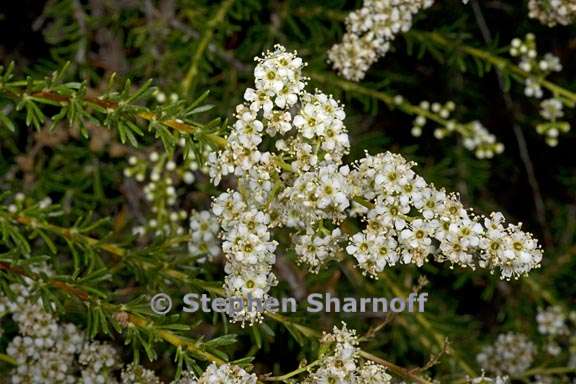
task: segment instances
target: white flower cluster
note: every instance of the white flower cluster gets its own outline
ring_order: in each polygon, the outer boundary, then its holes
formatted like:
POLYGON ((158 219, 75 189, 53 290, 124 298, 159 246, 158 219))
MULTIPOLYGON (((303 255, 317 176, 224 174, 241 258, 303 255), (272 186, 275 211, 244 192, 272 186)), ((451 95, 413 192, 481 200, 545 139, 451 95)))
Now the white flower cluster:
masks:
MULTIPOLYGON (((536 318, 536 322, 539 333, 544 336, 543 340, 538 340, 538 344, 542 346, 541 351, 549 355, 545 357, 548 361, 551 357, 559 358, 564 362, 560 365, 576 369, 576 311, 567 311, 559 306, 551 306, 545 309, 539 309, 536 318)), ((536 357, 537 350, 535 344, 524 335, 512 333, 499 335, 494 345, 483 348, 477 356, 477 360, 483 369, 496 374, 506 374, 512 376, 521 375, 530 368, 536 357)), ((572 382, 569 374, 565 376, 561 373, 551 374, 544 373, 535 376, 529 383, 557 383, 572 382)))
POLYGON ((492 270, 501 269, 501 278, 508 278, 525 273, 539 265, 542 254, 535 239, 528 233, 522 231, 519 224, 505 226, 502 213, 493 213, 488 217, 477 216, 466 210, 455 194, 450 194, 427 183, 411 169, 414 164, 406 161, 401 155, 386 153, 374 156, 368 155, 358 163, 350 175, 356 190, 354 194, 375 201, 366 214, 366 228, 352 237, 346 251, 356 258, 361 268, 366 272, 376 277, 387 266, 392 266, 398 263, 422 265, 432 253, 435 260, 472 268, 478 266, 492 270))
MULTIPOLYGON (((4 296, 0 296, 0 319, 10 314, 18 327, 19 335, 13 338, 7 346, 6 353, 17 362, 17 367, 10 372, 9 383, 16 384, 76 383, 91 384, 119 384, 115 377, 123 365, 115 348, 109 344, 98 341, 87 341, 85 335, 72 324, 68 323, 61 324, 50 314, 46 312, 40 302, 31 302, 30 287, 19 284, 12 284, 11 289, 16 295, 17 299, 13 301, 4 296)), ((178 380, 172 382, 172 384, 257 384, 257 376, 249 373, 237 366, 230 364, 216 365, 212 363, 198 379, 192 372, 187 372, 178 380)), ((147 369, 134 362, 125 366, 120 373, 122 384, 162 384, 154 371, 147 369)))
POLYGON ((193 371, 187 371, 182 373, 181 377, 177 380, 172 381, 171 384, 197 384, 197 378, 193 371))
POLYGON ((360 362, 358 344, 358 339, 354 330, 348 330, 345 324, 340 328, 334 327, 333 332, 329 334, 325 334, 321 341, 323 345, 330 347, 327 353, 320 357, 320 368, 311 374, 302 382, 306 384, 329 383, 370 384, 387 384, 391 383, 391 376, 387 374, 384 367, 368 362, 360 362))
MULTIPOLYGON (((454 111, 456 107, 455 103, 452 101, 448 101, 443 105, 437 102, 431 103, 425 100, 424 100, 419 103, 419 108, 427 112, 432 112, 437 116, 442 119, 449 119, 451 115, 454 111)), ((419 137, 422 133, 422 128, 427 124, 427 117, 423 114, 418 114, 413 123, 413 126, 411 130, 411 134, 415 137, 419 137)), ((398 95, 395 98, 396 104, 400 104, 404 101, 402 96, 398 95)), ((445 136, 440 133, 434 133, 441 138, 445 136)))
POLYGON ((197 260, 200 262, 204 262, 207 260, 212 260, 221 253, 220 243, 218 239, 219 229, 220 229, 217 218, 209 211, 192 211, 190 214, 190 234, 191 238, 188 246, 190 254, 202 256, 197 260))
POLYGON ((568 334, 567 319, 566 314, 562 308, 558 306, 551 306, 544 310, 539 310, 536 318, 538 326, 538 330, 541 334, 546 335, 555 336, 559 336, 568 334))
POLYGON ((346 32, 341 43, 334 45, 328 52, 328 59, 333 64, 333 68, 339 72, 345 78, 354 81, 358 81, 363 79, 367 70, 380 58, 384 56, 390 48, 390 43, 400 33, 408 31, 412 26, 413 18, 416 13, 431 6, 435 2, 432 0, 364 0, 363 7, 349 14, 346 20, 346 32))
POLYGON ((569 122, 565 121, 560 121, 558 120, 564 116, 563 107, 563 103, 557 98, 551 98, 542 101, 540 105, 541 108, 540 115, 549 122, 538 124, 536 128, 538 133, 545 136, 547 145, 556 146, 558 143, 558 137, 560 133, 565 133, 569 132, 571 127, 569 122))
MULTIPOLYGON (((134 179, 140 183, 144 183, 143 190, 145 200, 150 204, 151 218, 147 218, 145 225, 133 227, 133 233, 140 236, 150 233, 159 236, 181 235, 187 231, 183 223, 188 217, 188 213, 178 208, 179 199, 177 188, 182 183, 189 185, 195 182, 197 171, 207 171, 200 164, 199 160, 193 151, 185 155, 171 157, 166 153, 151 152, 145 159, 134 156, 129 157, 128 166, 124 170, 125 177, 134 179)), ((186 146, 183 138, 178 142, 181 147, 186 146)))
MULTIPOLYGON (((529 74, 525 84, 525 96, 541 99, 544 95, 543 91, 537 79, 543 79, 551 73, 562 71, 562 66, 558 57, 548 53, 541 57, 538 54, 534 34, 528 33, 523 41, 518 38, 512 39, 510 50, 511 56, 520 58, 519 66, 522 70, 529 74)), ((562 100, 556 97, 552 97, 541 102, 540 107, 540 114, 547 122, 537 125, 536 129, 538 133, 544 136, 547 144, 555 147, 558 143, 558 137, 560 133, 567 133, 570 129, 570 123, 558 120, 564 116, 562 100)))
POLYGON ((341 230, 337 228, 330 231, 323 229, 316 231, 312 228, 308 228, 304 234, 294 236, 295 250, 296 254, 299 255, 299 262, 306 264, 311 272, 317 273, 322 265, 323 265, 329 260, 334 260, 338 258, 338 254, 341 249, 339 242, 343 241, 343 236, 341 230))
POLYGON ((543 346, 548 355, 557 356, 561 354, 563 350, 571 350, 571 359, 576 359, 576 311, 567 312, 559 306, 552 306, 543 310, 539 309, 536 319, 539 333, 547 337, 543 346), (570 348, 565 348, 566 344, 570 344, 570 348))
POLYGON ((53 208, 52 205, 52 200, 49 196, 44 198, 38 202, 32 201, 31 199, 27 199, 25 193, 19 192, 14 194, 13 200, 11 203, 6 205, 6 209, 9 213, 14 214, 18 213, 26 208, 30 208, 32 203, 37 209, 44 210, 53 208))
POLYGON ((85 344, 79 356, 78 361, 82 367, 81 374, 85 384, 106 384, 116 382, 113 378, 108 375, 102 373, 107 373, 114 369, 118 368, 120 364, 118 353, 115 348, 108 344, 96 341, 85 344))
POLYGON ((120 365, 118 354, 112 346, 97 341, 93 342, 86 341, 83 333, 72 324, 68 323, 61 324, 50 314, 46 312, 40 302, 31 302, 30 288, 23 285, 12 285, 11 289, 16 293, 17 300, 12 301, 6 297, 0 297, 0 317, 10 313, 18 326, 19 335, 13 338, 8 345, 6 351, 7 355, 15 359, 18 365, 10 373, 10 383, 16 384, 25 383, 41 384, 48 383, 76 383, 80 381, 86 384, 93 384, 116 383, 113 373, 120 365))
POLYGON ((519 58, 519 68, 531 75, 526 81, 525 88, 525 95, 529 97, 539 98, 543 98, 543 92, 539 84, 535 79, 545 77, 553 72, 558 72, 563 69, 558 57, 550 53, 545 54, 544 57, 539 57, 534 34, 528 33, 523 40, 516 38, 512 40, 509 52, 511 56, 519 58))
MULTIPOLYGON (((214 202, 213 211, 219 218, 224 234, 222 249, 227 258, 225 269, 227 276, 225 280, 225 288, 229 297, 241 297, 246 298, 250 297, 256 300, 266 300, 270 287, 276 284, 276 278, 271 270, 275 260, 274 252, 276 248, 277 242, 272 240, 268 225, 270 221, 270 216, 254 207, 250 207, 239 192, 230 192, 220 195, 214 202)), ((254 311, 249 311, 246 305, 243 311, 237 311, 236 318, 242 321, 247 320, 252 322, 259 319, 260 314, 254 311)))
MULTIPOLYGON (((249 373, 237 365, 229 364, 223 364, 219 366, 213 363, 206 368, 203 374, 198 379, 192 371, 184 372, 180 378, 171 382, 171 384, 257 384, 257 375, 249 373)), ((132 363, 123 370, 121 376, 122 380, 122 384, 161 384, 160 380, 153 371, 145 368, 137 364, 132 363)))
MULTIPOLYGON (((143 189, 144 197, 149 204, 152 215, 144 225, 133 227, 133 234, 143 236, 149 232, 157 236, 167 236, 175 234, 183 234, 185 230, 182 223, 189 215, 184 211, 179 211, 175 208, 177 201, 176 183, 181 179, 175 177, 181 170, 173 160, 169 160, 167 155, 153 152, 144 160, 132 155, 128 160, 129 166, 124 169, 124 176, 145 184, 143 189)), ((186 183, 191 184, 195 178, 191 170, 187 170, 181 176, 186 183)))
POLYGON ((552 99, 547 99, 542 101, 540 105, 541 107, 541 116, 546 119, 553 121, 559 118, 563 117, 563 104, 559 99, 555 98, 550 98, 552 99))
POLYGON ((507 374, 513 376, 519 375, 527 370, 532 364, 536 351, 535 345, 524 335, 511 333, 499 335, 494 345, 485 347, 477 356, 477 360, 481 367, 487 371, 497 374, 507 374))
POLYGON ((250 374, 238 366, 230 364, 225 364, 218 366, 212 363, 205 371, 195 384, 257 384, 257 376, 254 374, 250 374))
MULTIPOLYGON (((443 105, 437 102, 431 103, 427 101, 422 101, 419 105, 420 109, 437 117, 437 121, 446 122, 434 130, 434 135, 438 140, 454 134, 458 134, 462 137, 464 147, 469 150, 474 152, 479 159, 491 158, 496 154, 502 153, 504 149, 504 145, 498 142, 495 136, 488 131, 478 120, 463 124, 449 118, 455 109, 455 102, 449 101, 443 105)), ((415 118, 411 132, 413 136, 418 137, 422 134, 422 128, 424 128, 428 120, 422 112, 415 118)), ((402 96, 396 96, 394 101, 398 104, 404 103, 402 96)))
POLYGON ((528 4, 529 8, 529 17, 538 19, 543 24, 552 27, 558 24, 563 25, 568 25, 576 22, 576 3, 572 0, 530 0, 528 4))
POLYGON ((493 378, 487 377, 483 375, 479 377, 469 380, 469 384, 507 384, 510 382, 508 377, 506 376, 497 376, 493 378))
POLYGON ((126 366, 123 370, 121 374, 121 384, 161 384, 160 379, 155 375, 154 371, 145 368, 135 363, 133 363, 126 366))
MULTIPOLYGON (((345 114, 341 105, 331 97, 317 91, 313 94, 307 92, 301 71, 304 64, 295 54, 286 52, 283 47, 278 46, 259 60, 255 70, 256 87, 245 92, 245 103, 237 107, 236 120, 225 149, 209 156, 211 178, 217 184, 223 176, 234 175, 237 179, 237 191, 229 191, 214 199, 213 210, 223 230, 223 250, 227 258, 225 287, 229 296, 264 298, 277 280, 272 272, 277 244, 273 237, 273 229, 280 227, 292 229, 297 256, 315 271, 326 262, 343 256, 345 247, 367 273, 376 276, 384 267, 398 262, 422 265, 432 253, 435 260, 471 267, 478 266, 492 270, 500 269, 503 278, 515 277, 539 266, 542 254, 536 240, 517 225, 506 225, 501 213, 494 213, 487 217, 476 216, 464 209, 457 196, 428 184, 411 170, 413 165, 400 156, 389 153, 365 157, 352 168, 344 164, 342 158, 348 152, 349 140, 343 121, 345 114), (349 239, 350 229, 345 220, 358 215, 367 226, 349 239), (361 202, 364 206, 359 208, 354 202, 361 202)), ((258 315, 242 313, 238 319, 254 320, 258 315)))
MULTIPOLYGON (((214 201, 213 211, 219 218, 224 234, 223 250, 227 257, 225 286, 229 295, 265 299, 270 288, 277 282, 271 270, 275 260, 276 241, 272 240, 271 228, 277 226, 305 228, 322 219, 344 218, 341 211, 349 206, 346 190, 346 168, 338 169, 342 157, 348 150, 348 138, 343 124, 344 112, 334 99, 319 92, 312 94, 304 91, 305 83, 301 71, 304 64, 300 58, 279 46, 258 60, 255 70, 255 89, 248 88, 244 95, 245 102, 236 108, 236 120, 225 150, 209 155, 210 175, 217 184, 223 175, 232 174, 238 177, 238 192, 225 192, 214 201), (284 166, 291 172, 280 172, 284 166), (291 164, 284 163, 284 159, 291 159, 291 164), (270 151, 259 151, 263 146, 270 151)), ((240 312, 239 318, 257 316, 240 312)))
POLYGON ((480 159, 491 158, 496 154, 501 154, 504 150, 504 145, 501 143, 496 141, 496 137, 492 134, 478 121, 473 121, 461 126, 461 133, 463 137, 463 143, 466 148, 471 151, 474 151, 475 155, 480 159))

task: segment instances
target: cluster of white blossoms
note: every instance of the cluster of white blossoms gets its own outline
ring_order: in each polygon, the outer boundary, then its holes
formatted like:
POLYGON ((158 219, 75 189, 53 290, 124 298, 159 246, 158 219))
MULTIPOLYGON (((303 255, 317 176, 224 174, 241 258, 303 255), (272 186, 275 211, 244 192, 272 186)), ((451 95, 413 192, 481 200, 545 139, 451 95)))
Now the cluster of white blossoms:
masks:
MULTIPOLYGON (((145 157, 129 156, 128 165, 124 170, 124 177, 132 178, 143 185, 144 197, 150 208, 151 217, 146 217, 145 224, 133 227, 133 234, 142 236, 148 233, 158 236, 169 236, 185 234, 186 230, 184 223, 188 217, 188 213, 178 208, 179 197, 177 188, 181 184, 191 185, 196 179, 196 172, 207 172, 206 168, 202 167, 196 154, 192 151, 186 155, 174 156, 164 153, 152 152, 145 157)), ((185 141, 182 137, 178 143, 181 148, 185 146, 185 141)))
MULTIPOLYGON (((12 300, 4 296, 0 296, 0 321, 9 314, 18 327, 18 334, 9 343, 6 349, 6 354, 15 360, 17 365, 10 373, 10 379, 6 383, 19 384, 73 383, 96 384, 161 384, 162 382, 153 371, 134 363, 124 366, 117 351, 112 345, 98 341, 89 341, 82 331, 78 330, 76 326, 70 323, 59 323, 55 317, 44 310, 42 303, 31 301, 32 281, 27 280, 26 285, 12 284, 11 289, 15 294, 16 299, 12 300), (116 378, 120 372, 120 383, 116 378)), ((185 372, 181 378, 172 382, 172 384, 257 384, 257 377, 232 364, 224 364, 219 367, 212 363, 198 379, 192 372, 185 372)))
POLYGON ((9 213, 14 214, 18 213, 26 208, 30 208, 32 204, 38 209, 42 210, 46 210, 52 208, 52 200, 49 196, 44 198, 38 202, 33 201, 30 199, 26 199, 26 195, 22 192, 14 193, 13 201, 6 205, 6 209, 9 213))
POLYGON ((525 95, 529 97, 539 98, 543 98, 543 92, 539 84, 535 80, 535 78, 543 78, 553 72, 558 72, 563 69, 558 57, 550 53, 545 54, 543 57, 539 57, 534 34, 528 33, 523 40, 516 38, 512 40, 509 52, 511 56, 519 58, 519 68, 532 76, 527 78, 525 86, 525 95))
POLYGON ((532 365, 536 352, 536 346, 525 336, 520 334, 510 333, 499 335, 494 345, 485 347, 477 356, 477 361, 484 370, 500 375, 505 374, 515 376, 523 373, 532 365))
MULTIPOLYGON (((258 63, 255 69, 255 89, 249 88, 244 95, 245 103, 237 106, 234 127, 228 138, 228 145, 225 150, 210 154, 209 158, 211 179, 217 184, 224 175, 232 174, 238 177, 238 192, 229 191, 216 198, 213 205, 213 211, 218 218, 224 232, 222 248, 227 257, 225 289, 231 297, 251 297, 258 300, 265 300, 270 287, 277 282, 272 270, 277 242, 272 239, 270 227, 277 224, 272 222, 271 213, 287 216, 286 212, 274 198, 287 180, 282 180, 278 168, 283 155, 296 155, 294 166, 304 171, 315 167, 322 162, 316 154, 323 146, 329 148, 336 157, 346 149, 340 139, 341 134, 332 120, 337 119, 339 107, 335 102, 324 95, 303 93, 305 82, 301 74, 302 60, 279 46, 274 51, 267 53, 258 63), (278 138, 274 144, 278 154, 260 151, 264 135, 278 138), (299 108, 292 112, 299 100, 299 108), (292 134, 295 129, 300 132, 296 135, 292 134)), ((242 320, 255 320, 259 314, 245 310, 235 315, 242 320)), ((276 222, 284 218, 277 217, 276 222)))
MULTIPOLYGON (((398 34, 407 32, 411 29, 414 16, 421 11, 434 5, 434 0, 364 0, 363 7, 350 13, 346 19, 346 31, 341 42, 332 46, 328 53, 328 61, 332 63, 334 69, 346 79, 354 81, 361 81, 370 67, 390 50, 391 44, 398 34)), ((544 24, 551 27, 557 24, 568 25, 576 22, 576 2, 572 0, 529 0, 529 17, 538 19, 544 24)), ((527 94, 533 92, 536 97, 539 88, 528 80, 526 90, 527 94)), ((463 0, 464 4, 468 4, 468 0, 463 0)))
MULTIPOLYGON (((123 171, 126 177, 134 178, 136 181, 145 183, 143 190, 146 201, 150 203, 150 210, 153 217, 147 219, 145 225, 140 225, 133 228, 134 234, 142 236, 148 233, 152 233, 157 236, 183 235, 186 231, 185 221, 189 220, 189 230, 190 239, 188 246, 190 254, 198 257, 199 262, 215 259, 221 252, 220 243, 218 238, 219 226, 217 219, 210 211, 198 211, 194 210, 189 213, 179 207, 180 199, 177 188, 182 183, 190 185, 196 180, 196 172, 207 173, 207 168, 201 164, 197 155, 192 151, 178 160, 179 156, 170 157, 165 153, 151 152, 145 159, 134 156, 129 157, 129 166, 123 171)), ((185 147, 185 142, 182 138, 179 142, 180 147, 185 147)), ((207 147, 204 156, 208 153, 207 147)))
MULTIPOLYGON (((496 137, 492 134, 478 121, 472 121, 459 127, 459 132, 463 138, 463 146, 472 152, 473 150, 477 158, 482 159, 491 158, 496 154, 501 154, 504 150, 504 145, 497 141, 496 137)), ((435 133, 436 137, 443 137, 445 132, 436 130, 435 133)), ((447 133, 449 133, 450 129, 453 129, 449 123, 446 127, 447 133)))
MULTIPOLYGON (((346 79, 354 81, 361 81, 370 67, 390 50, 391 44, 398 34, 407 32, 411 29, 414 16, 421 11, 430 7, 434 4, 434 0, 364 0, 362 8, 351 12, 346 19, 346 31, 341 42, 332 46, 328 53, 328 61, 332 63, 334 69, 346 79)), ((462 0, 465 5, 469 0, 462 0)))
POLYGON ((508 377, 506 376, 497 376, 493 378, 490 377, 486 377, 484 374, 480 377, 474 378, 469 380, 468 383, 471 384, 507 384, 510 382, 508 377))
POLYGON ((114 373, 120 366, 119 355, 111 345, 96 341, 92 342, 87 341, 83 333, 72 324, 68 323, 61 324, 51 314, 46 312, 41 303, 31 301, 30 287, 26 285, 14 284, 10 287, 16 294, 14 301, 6 297, 0 297, 0 318, 10 314, 18 327, 19 335, 11 340, 6 349, 6 354, 17 362, 17 367, 10 372, 10 383, 16 384, 25 383, 39 384, 52 383, 76 383, 95 384, 116 383, 114 373))
MULTIPOLYGON (((222 229, 223 249, 227 261, 225 287, 230 297, 265 299, 276 278, 272 272, 277 244, 273 231, 281 227, 291 229, 297 257, 315 270, 328 261, 341 258, 347 249, 365 272, 375 276, 387 266, 399 263, 422 265, 430 257, 439 262, 498 270, 503 278, 517 277, 540 265, 542 254, 536 240, 517 225, 507 225, 499 212, 486 217, 475 215, 465 209, 455 194, 450 194, 429 184, 411 169, 414 164, 406 161, 402 156, 389 153, 366 157, 351 167, 343 163, 343 156, 348 152, 349 138, 343 122, 345 114, 341 105, 331 97, 320 92, 310 93, 305 90, 306 79, 302 76, 303 60, 277 45, 274 50, 259 58, 255 70, 255 88, 245 91, 245 102, 237 107, 235 122, 224 149, 209 156, 210 176, 216 184, 226 175, 235 175, 238 187, 222 194, 213 201, 213 212, 218 218, 222 229), (348 223, 357 216, 366 228, 355 234, 348 223)), ((256 320, 259 314, 240 312, 238 320, 256 320)))
POLYGON ((250 374, 240 367, 232 364, 223 364, 219 366, 215 364, 210 364, 202 375, 197 381, 192 381, 186 382, 192 384, 257 384, 257 376, 254 374, 250 374))
MULTIPOLYGON (((171 382, 171 384, 257 384, 257 375, 249 373, 237 365, 229 364, 223 364, 219 366, 213 363, 208 366, 204 372, 199 378, 191 371, 184 372, 180 378, 171 382)), ((155 372, 133 363, 127 366, 122 372, 121 376, 122 380, 121 384, 160 384, 163 382, 156 376, 155 372)))
POLYGON ((558 137, 560 133, 565 133, 569 132, 571 127, 569 122, 559 120, 564 116, 563 107, 563 103, 558 98, 552 98, 544 100, 540 103, 540 114, 547 122, 539 124, 536 127, 537 132, 545 137, 546 143, 551 146, 556 146, 558 143, 558 137))
POLYGON ((542 101, 540 105, 541 107, 541 116, 546 119, 553 121, 563 117, 564 113, 563 112, 563 104, 559 99, 555 98, 550 98, 552 99, 547 99, 542 101))
MULTIPOLYGON (((455 102, 449 101, 443 105, 437 102, 431 103, 427 101, 421 101, 419 107, 423 112, 418 114, 414 121, 411 131, 413 136, 418 137, 422 134, 422 130, 426 125, 428 121, 426 114, 432 114, 437 122, 444 122, 434 130, 434 135, 438 140, 456 134, 462 137, 464 147, 469 150, 474 152, 479 159, 491 158, 496 154, 502 153, 504 149, 504 145, 497 141, 496 137, 492 134, 478 121, 474 121, 466 123, 460 123, 450 118, 455 109, 455 102)), ((396 104, 401 105, 404 101, 402 96, 396 96, 394 100, 396 104)))
POLYGON ((188 243, 189 253, 193 255, 199 255, 198 262, 204 262, 207 260, 212 260, 218 256, 221 252, 220 242, 218 238, 220 227, 217 219, 212 212, 204 210, 205 211, 192 211, 189 218, 190 226, 190 242, 188 243))
POLYGON ((390 43, 400 33, 408 31, 412 26, 413 18, 416 13, 431 6, 435 2, 431 0, 365 0, 361 8, 349 14, 346 19, 346 33, 343 37, 342 42, 333 46, 328 52, 328 59, 333 64, 333 68, 339 72, 345 78, 354 81, 358 81, 364 78, 366 72, 377 60, 385 55, 390 48, 390 43))
POLYGON ((383 366, 374 364, 370 362, 361 362, 360 359, 358 346, 358 339, 354 330, 349 330, 344 323, 341 328, 334 327, 333 332, 323 336, 321 343, 325 352, 319 359, 319 364, 320 368, 310 374, 303 382, 304 384, 335 383, 374 384, 387 384, 391 383, 391 376, 388 374, 383 366))
POLYGON ((154 371, 147 369, 136 363, 133 363, 128 365, 122 370, 121 375, 121 384, 161 384, 160 379, 156 375, 154 371))
POLYGON ((523 376, 536 359, 541 360, 541 355, 537 356, 538 351, 547 353, 546 359, 554 358, 559 360, 559 365, 568 368, 566 377, 560 372, 552 374, 543 373, 535 376, 530 382, 539 384, 573 382, 569 377, 571 369, 576 368, 576 311, 568 311, 559 306, 551 306, 545 309, 539 309, 535 319, 538 331, 544 338, 534 343, 525 335, 514 333, 500 334, 494 344, 483 348, 477 356, 477 360, 483 370, 499 375, 508 375, 514 377, 523 376), (536 345, 542 346, 538 350, 536 345))
POLYGON ((544 349, 549 355, 555 356, 559 356, 563 350, 570 350, 571 365, 576 365, 576 311, 567 312, 561 306, 551 306, 543 310, 539 310, 536 319, 539 333, 545 336, 544 349), (569 348, 565 348, 568 344, 569 348))
POLYGON ((492 270, 500 269, 501 278, 508 278, 526 273, 539 265, 542 255, 536 240, 528 233, 522 231, 519 225, 505 225, 503 214, 493 212, 489 217, 477 216, 465 209, 456 194, 451 194, 428 183, 411 169, 415 164, 407 161, 399 154, 385 153, 374 156, 366 155, 349 175, 355 188, 355 194, 373 202, 367 211, 365 217, 366 225, 364 230, 352 236, 347 251, 356 258, 362 269, 375 277, 387 267, 401 263, 422 266, 431 255, 437 261, 473 268, 478 266, 492 270))
POLYGON ((567 315, 561 307, 557 306, 551 306, 544 310, 539 310, 536 318, 538 326, 538 330, 541 334, 545 335, 556 336, 567 335, 569 332, 567 324, 567 315))
POLYGON ((118 353, 114 347, 109 344, 97 341, 86 343, 79 356, 78 361, 82 367, 81 374, 85 384, 103 384, 112 383, 115 381, 108 375, 103 374, 103 372, 109 373, 111 370, 116 369, 120 366, 120 362, 118 353))
MULTIPOLYGON (((519 67, 529 75, 526 79, 525 86, 525 96, 541 99, 545 96, 538 79, 543 79, 553 72, 558 72, 562 70, 562 66, 558 57, 550 53, 545 54, 543 57, 539 57, 537 50, 535 38, 534 34, 528 33, 523 41, 518 38, 512 39, 510 50, 511 56, 519 58, 519 67)), ((540 115, 547 121, 536 126, 537 132, 545 137, 546 143, 551 146, 556 146, 558 143, 558 136, 562 133, 567 133, 570 129, 570 124, 566 121, 559 120, 564 116, 563 107, 563 101, 559 98, 555 96, 544 100, 540 104, 540 115)))
MULTIPOLYGON (((419 108, 427 112, 430 112, 441 119, 449 119, 451 115, 454 111, 456 107, 455 103, 453 101, 449 101, 442 105, 441 103, 435 102, 431 103, 425 100, 424 100, 419 103, 419 108)), ((422 128, 427 124, 427 117, 423 114, 418 114, 413 123, 413 126, 411 130, 411 134, 415 137, 419 137, 422 133, 422 128)), ((403 101, 402 96, 399 95, 395 97, 395 103, 400 105, 403 101)), ((445 136, 442 132, 436 133, 435 131, 435 136, 441 138, 445 136)))
POLYGON ((569 25, 576 22, 576 3, 572 0, 530 0, 528 5, 529 7, 529 17, 538 19, 543 24, 552 27, 558 24, 563 25, 569 25))
MULTIPOLYGON (((214 202, 213 211, 219 219, 224 232, 222 249, 226 257, 225 271, 227 275, 225 279, 225 287, 227 295, 231 297, 253 298, 255 300, 267 300, 270 287, 276 284, 276 278, 271 270, 275 260, 276 241, 271 240, 271 234, 268 227, 270 220, 270 216, 254 207, 249 207, 243 196, 238 191, 221 194, 214 202)), ((259 319, 260 314, 246 308, 237 312, 236 319, 243 321, 247 320, 251 322, 259 319)))

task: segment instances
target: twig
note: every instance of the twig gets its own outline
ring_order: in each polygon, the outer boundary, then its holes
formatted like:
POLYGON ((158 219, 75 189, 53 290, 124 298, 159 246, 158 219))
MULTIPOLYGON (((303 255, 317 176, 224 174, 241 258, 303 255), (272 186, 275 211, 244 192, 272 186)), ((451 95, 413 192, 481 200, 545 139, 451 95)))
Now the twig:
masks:
POLYGON ((150 329, 165 341, 176 347, 182 347, 188 350, 188 351, 204 360, 212 362, 218 365, 224 364, 226 362, 218 357, 202 349, 194 342, 179 336, 170 331, 161 329, 155 331, 153 322, 136 315, 130 314, 128 321, 133 324, 141 328, 150 329))
POLYGON ((3 361, 12 365, 18 365, 17 361, 13 358, 5 354, 1 353, 0 354, 0 361, 3 361))
MULTIPOLYGON (((236 57, 218 45, 213 43, 208 44, 207 50, 219 56, 223 60, 234 67, 237 71, 242 72, 249 72, 251 68, 250 66, 237 59, 236 57)), ((189 26, 174 18, 169 21, 172 26, 187 34, 192 37, 196 39, 200 38, 200 33, 197 31, 190 28, 189 26)))
POLYGON ((268 377, 262 377, 261 380, 264 381, 284 381, 299 374, 303 373, 316 366, 320 364, 322 360, 315 360, 315 361, 305 366, 299 368, 293 371, 280 376, 268 377))
MULTIPOLYGON (((224 138, 212 133, 204 133, 197 127, 183 122, 177 119, 162 119, 152 112, 144 111, 146 112, 139 112, 135 115, 145 120, 152 122, 154 121, 173 129, 178 132, 188 134, 197 135, 201 134, 209 143, 218 148, 224 147, 227 142, 224 138)), ((58 104, 63 105, 70 101, 70 97, 66 96, 50 91, 41 91, 32 93, 28 97, 47 100, 58 104)), ((85 96, 83 100, 86 104, 95 106, 106 111, 117 109, 119 105, 118 103, 111 101, 89 96, 85 96)), ((3 92, 10 97, 18 99, 23 96, 10 92, 5 88, 0 88, 0 92, 3 92)))
POLYGON ((433 42, 448 49, 463 53, 481 60, 494 66, 498 72, 506 72, 523 79, 530 78, 541 86, 547 89, 555 95, 563 97, 572 103, 576 103, 576 93, 571 91, 540 77, 534 77, 507 59, 500 57, 484 50, 465 45, 461 41, 453 40, 438 32, 428 32, 412 30, 406 33, 407 37, 413 37, 419 40, 433 42))
POLYGON ((396 314, 386 314, 386 317, 375 325, 370 327, 367 332, 366 332, 362 338, 363 339, 370 339, 374 337, 385 327, 392 322, 396 316, 394 315, 396 314))
MULTIPOLYGON (((545 244, 551 244, 551 235, 546 222, 546 214, 544 202, 536 176, 529 152, 524 134, 521 128, 513 120, 512 124, 514 133, 518 144, 521 159, 525 168, 529 183, 533 193, 533 199, 535 206, 537 219, 544 235, 544 240, 545 244)), ((472 4, 475 16, 480 29, 486 43, 492 43, 491 35, 478 2, 474 0, 472 4)), ((506 108, 512 116, 516 116, 514 105, 509 93, 505 91, 503 79, 501 74, 497 71, 498 84, 504 100, 506 108)))
MULTIPOLYGON (((322 83, 334 85, 345 91, 367 96, 373 98, 382 102, 391 110, 397 109, 409 115, 418 116, 423 116, 428 120, 433 121, 442 126, 450 125, 452 122, 428 110, 409 103, 403 99, 397 99, 395 96, 379 90, 374 90, 357 83, 343 79, 337 76, 324 74, 315 72, 310 74, 310 78, 315 81, 322 83)), ((464 135, 468 133, 465 129, 463 124, 455 124, 455 130, 464 135)))
POLYGON ((202 57, 205 51, 213 37, 215 28, 222 22, 226 14, 233 4, 235 0, 224 0, 213 17, 207 22, 206 28, 192 58, 190 66, 182 83, 182 89, 186 95, 189 91, 193 81, 198 72, 198 68, 202 57))
POLYGON ((448 338, 445 338, 444 343, 444 345, 441 351, 435 354, 432 354, 431 356, 427 362, 423 367, 416 368, 412 370, 413 373, 425 371, 429 369, 438 363, 441 357, 445 354, 447 354, 449 342, 448 338))
POLYGON ((571 373, 576 373, 576 367, 551 367, 547 368, 543 367, 537 367, 524 372, 520 375, 515 377, 519 379, 537 375, 541 375, 545 376, 552 375, 557 375, 571 373))
MULTIPOLYGON (((91 300, 89 294, 83 290, 76 287, 66 282, 59 280, 55 279, 51 279, 45 282, 53 287, 63 291, 79 299, 84 302, 91 300)), ((35 280, 41 280, 41 277, 37 274, 31 272, 7 262, 2 261, 4 262, 0 262, 0 270, 2 270, 35 280)))
MULTIPOLYGON (((109 253, 120 259, 128 258, 130 253, 127 249, 115 244, 106 242, 80 233, 73 229, 61 227, 53 224, 44 222, 24 215, 15 215, 12 218, 19 223, 31 228, 39 228, 62 237, 66 239, 75 240, 87 245, 109 253)), ((177 270, 164 267, 155 263, 144 260, 135 260, 144 270, 154 270, 164 273, 168 276, 183 283, 189 284, 195 287, 216 295, 223 296, 224 292, 223 288, 212 286, 206 282, 191 277, 184 273, 177 270)), ((171 242, 187 240, 184 236, 179 238, 168 240, 171 242)))
POLYGON ((410 371, 404 368, 382 359, 372 354, 362 350, 359 353, 362 357, 366 359, 377 363, 387 368, 392 372, 399 376, 410 380, 415 383, 422 384, 433 384, 433 383, 416 375, 410 371))

